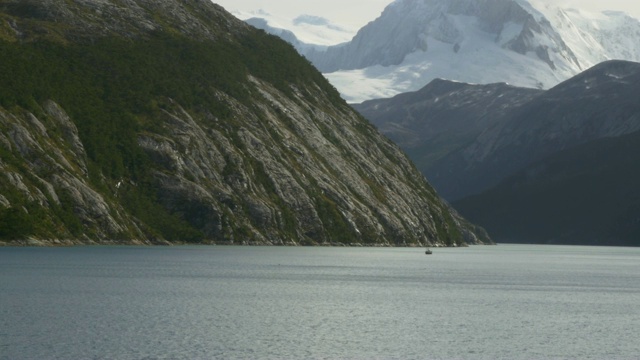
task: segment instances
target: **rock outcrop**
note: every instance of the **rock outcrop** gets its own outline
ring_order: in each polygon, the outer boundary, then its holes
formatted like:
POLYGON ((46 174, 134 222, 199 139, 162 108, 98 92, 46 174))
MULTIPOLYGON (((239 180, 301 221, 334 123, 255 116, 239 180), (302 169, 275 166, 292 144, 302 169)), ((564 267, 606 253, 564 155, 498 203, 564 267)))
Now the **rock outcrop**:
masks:
POLYGON ((0 224, 16 224, 0 230, 0 239, 52 243, 145 243, 188 242, 234 244, 312 245, 453 246, 490 242, 485 232, 464 220, 440 198, 400 150, 348 106, 320 74, 283 41, 249 27, 209 1, 138 0, 52 1, 5 1, 0 6, 1 63, 6 64, 13 75, 0 76, 0 88, 15 83, 16 91, 0 93, 0 168, 6 181, 0 182, 0 224))

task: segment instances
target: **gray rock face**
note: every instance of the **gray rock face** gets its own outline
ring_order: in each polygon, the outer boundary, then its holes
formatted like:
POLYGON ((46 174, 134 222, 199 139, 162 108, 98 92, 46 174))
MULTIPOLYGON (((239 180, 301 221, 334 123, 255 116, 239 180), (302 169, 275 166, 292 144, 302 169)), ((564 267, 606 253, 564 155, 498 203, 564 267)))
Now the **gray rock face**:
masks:
MULTIPOLYGON (((396 147, 379 135, 373 128, 355 129, 353 125, 365 125, 354 113, 339 118, 315 108, 310 115, 297 101, 289 100, 281 104, 262 105, 267 124, 236 104, 243 115, 249 117, 248 126, 231 135, 240 139, 238 143, 206 125, 205 119, 196 119, 176 103, 165 115, 167 134, 140 134, 139 144, 159 167, 154 176, 159 201, 204 233, 212 241, 223 243, 310 244, 449 245, 487 242, 486 235, 476 231, 444 204, 396 147), (348 233, 341 239, 329 233, 326 211, 335 212, 348 233), (457 239, 443 236, 439 225, 460 227, 464 236, 457 239), (275 109, 287 109, 288 116, 283 120, 275 109), (246 229, 239 240, 235 234, 238 228, 246 229), (295 121, 298 125, 289 129, 284 121, 295 121), (324 124, 317 126, 315 115, 323 119, 324 124), (328 140, 323 131, 329 132, 333 142, 328 140)), ((53 128, 44 130, 30 113, 17 117, 0 108, 0 126, 14 128, 7 150, 13 149, 28 175, 23 175, 4 163, 1 168, 5 178, 2 192, 9 194, 18 192, 47 208, 56 205, 69 207, 83 226, 82 237, 64 231, 64 236, 79 242, 108 242, 115 240, 138 243, 152 241, 117 202, 118 184, 113 184, 115 198, 106 198, 94 189, 87 177, 87 167, 77 133, 67 114, 55 103, 48 101, 45 106, 51 110, 45 122, 53 128), (50 138, 57 125, 61 130, 61 138, 50 138)), ((283 100, 283 96, 267 84, 257 83, 267 101, 283 100)), ((1 204, 5 207, 11 207, 13 202, 3 195, 1 204)))
MULTIPOLYGON (((122 199, 139 199, 142 192, 151 205, 161 207, 168 219, 178 219, 180 226, 202 235, 201 242, 233 244, 355 244, 409 246, 456 246, 490 241, 484 231, 471 225, 445 204, 401 151, 334 94, 326 90, 328 83, 309 66, 306 72, 319 75, 278 86, 248 72, 242 64, 228 64, 241 67, 246 73, 241 85, 251 99, 242 101, 219 88, 214 78, 207 85, 215 95, 216 104, 195 106, 186 101, 179 101, 160 93, 144 101, 155 104, 156 111, 139 116, 153 117, 154 126, 135 130, 136 147, 146 156, 143 184, 133 177, 111 178, 101 173, 86 155, 87 142, 78 131, 83 119, 74 118, 72 108, 65 108, 53 99, 29 107, 0 108, 0 167, 7 180, 0 185, 0 203, 6 207, 36 208, 54 226, 47 232, 38 223, 33 235, 45 240, 66 238, 82 243, 121 241, 129 243, 163 242, 162 226, 151 228, 139 207, 135 217, 131 205, 122 199), (222 116, 215 106, 226 108, 222 116)), ((229 42, 240 48, 255 31, 207 0, 185 2, 169 0, 85 1, 66 2, 48 1, 6 1, 0 7, 15 23, 15 40, 26 42, 34 39, 88 43, 106 36, 142 41, 152 34, 163 31, 201 42, 229 42)), ((271 37, 264 41, 281 41, 271 37)))
MULTIPOLYGON (((435 219, 446 217, 450 210, 440 204, 430 205, 414 190, 424 181, 393 145, 381 137, 354 114, 344 113, 338 108, 323 110, 311 106, 302 98, 290 99, 268 84, 254 78, 252 82, 262 95, 254 101, 261 107, 259 115, 229 98, 231 105, 246 122, 235 133, 225 134, 223 129, 212 128, 204 119, 196 119, 177 104, 165 114, 167 130, 171 134, 163 138, 147 134, 140 137, 140 144, 165 171, 156 175, 159 195, 167 207, 184 214, 214 239, 237 242, 247 242, 327 244, 341 242, 395 245, 430 243, 439 236, 437 228, 427 225, 435 219), (327 232, 327 218, 323 211, 337 212, 349 234, 349 240, 336 238, 327 232), (229 226, 247 228, 246 239, 224 237, 230 232, 229 226), (295 231, 283 238, 282 229, 292 225, 295 231)), ((437 201, 437 195, 429 188, 423 189, 431 198, 429 202, 437 201)), ((479 240, 471 237, 472 243, 479 240)))
MULTIPOLYGON (((118 204, 108 201, 88 183, 86 157, 75 126, 63 109, 53 102, 47 101, 43 106, 44 118, 39 119, 31 113, 24 111, 10 112, 0 107, 0 129, 10 137, 0 144, 0 150, 3 154, 0 169, 3 179, 0 186, 0 190, 3 194, 0 203, 3 207, 8 208, 20 203, 34 203, 48 209, 56 209, 63 207, 78 220, 78 225, 85 230, 74 233, 69 228, 51 229, 43 234, 44 238, 73 239, 78 243, 123 240, 121 235, 126 234, 126 242, 133 243, 148 242, 147 236, 138 229, 134 220, 122 215, 125 211, 118 204)), ((55 214, 47 211, 39 221, 43 224, 54 221, 55 214)))
POLYGON ((145 33, 164 30, 168 24, 184 34, 195 38, 214 40, 220 37, 228 37, 246 27, 229 18, 215 23, 202 14, 206 13, 220 19, 227 15, 223 9, 207 0, 192 0, 188 2, 168 0, 82 0, 70 1, 48 0, 7 0, 0 4, 0 10, 8 14, 22 19, 40 21, 35 25, 30 21, 13 23, 15 33, 26 39, 54 36, 59 36, 76 40, 89 39, 99 36, 117 35, 128 37, 138 37, 145 33), (43 22, 63 22, 69 26, 63 27, 44 26, 43 22))

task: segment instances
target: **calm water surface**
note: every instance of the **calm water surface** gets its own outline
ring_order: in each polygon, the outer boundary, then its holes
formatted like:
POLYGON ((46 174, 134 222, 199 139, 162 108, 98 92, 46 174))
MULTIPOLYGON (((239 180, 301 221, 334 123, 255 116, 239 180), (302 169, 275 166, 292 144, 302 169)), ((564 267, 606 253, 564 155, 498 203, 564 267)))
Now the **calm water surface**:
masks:
POLYGON ((640 249, 501 245, 455 249, 436 249, 430 257, 419 249, 226 247, 135 248, 131 247, 28 248, 0 248, 0 359, 639 359, 640 351, 640 249))

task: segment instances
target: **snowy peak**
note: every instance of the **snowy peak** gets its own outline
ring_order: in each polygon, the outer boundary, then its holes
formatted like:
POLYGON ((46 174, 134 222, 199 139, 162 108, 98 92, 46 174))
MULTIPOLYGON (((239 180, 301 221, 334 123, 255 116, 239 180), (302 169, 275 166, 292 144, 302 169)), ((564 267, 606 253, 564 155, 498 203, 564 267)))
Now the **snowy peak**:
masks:
POLYGON ((622 12, 609 11, 600 13, 595 13, 573 9, 561 9, 549 4, 543 4, 538 6, 553 25, 560 32, 567 43, 581 61, 583 68, 589 68, 605 60, 622 59, 636 61, 640 61, 640 21, 622 12))
POLYGON ((526 0, 397 0, 388 6, 379 18, 362 28, 350 42, 322 49, 310 48, 302 53, 323 72, 349 102, 355 103, 370 99, 390 97, 399 93, 417 90, 436 78, 483 84, 499 82, 530 88, 547 89, 593 65, 593 61, 584 61, 578 56, 546 12, 539 10, 526 0))
POLYGON ((580 68, 577 59, 548 21, 540 14, 536 17, 516 0, 398 0, 387 7, 379 18, 361 29, 351 42, 345 45, 331 47, 325 51, 306 54, 324 72, 359 69, 377 65, 388 66, 401 64, 408 55, 418 51, 427 53, 432 42, 450 45, 451 53, 459 53, 464 46, 477 46, 477 42, 471 40, 479 35, 484 37, 486 41, 502 48, 511 50, 523 55, 531 54, 555 69, 557 63, 569 62, 573 67, 580 68))
MULTIPOLYGON (((475 84, 487 84, 501 82, 520 87, 548 89, 601 62, 614 59, 640 61, 640 21, 620 12, 593 13, 559 7, 558 3, 544 0, 397 0, 385 8, 381 15, 343 42, 335 41, 331 43, 312 41, 299 35, 307 32, 277 24, 268 19, 269 31, 288 40, 326 76, 348 102, 356 103, 371 99, 392 97, 400 93, 415 91, 437 78, 452 80, 475 84), (278 31, 277 27, 286 28, 294 32, 299 40, 289 40, 290 34, 278 31)), ((310 16, 297 19, 294 23, 329 32, 331 25, 318 18, 310 16)))

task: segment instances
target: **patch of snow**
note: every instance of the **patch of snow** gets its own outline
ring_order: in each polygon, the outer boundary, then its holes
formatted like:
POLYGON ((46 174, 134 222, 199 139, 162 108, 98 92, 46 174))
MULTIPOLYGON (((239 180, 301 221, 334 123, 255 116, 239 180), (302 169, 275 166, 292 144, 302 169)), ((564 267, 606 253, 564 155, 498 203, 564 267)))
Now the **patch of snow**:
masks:
POLYGON ((376 65, 360 68, 329 72, 324 74, 348 102, 361 102, 369 99, 389 97, 405 92, 417 90, 436 78, 481 84, 502 82, 517 86, 535 88, 549 88, 603 61, 614 59, 640 61, 640 21, 620 12, 595 13, 572 9, 562 9, 558 3, 538 0, 513 0, 538 23, 527 29, 522 16, 509 7, 510 18, 502 18, 499 12, 488 16, 471 1, 465 3, 460 0, 456 11, 448 11, 451 2, 447 0, 397 0, 387 6, 383 15, 360 30, 342 28, 321 17, 310 15, 303 15, 293 19, 278 17, 263 11, 235 14, 242 19, 262 17, 270 27, 291 30, 303 44, 296 47, 302 52, 311 49, 317 54, 328 54, 327 47, 338 44, 344 51, 334 52, 344 61, 354 64, 353 58, 362 56, 367 64, 397 63, 389 66, 376 65), (351 43, 360 53, 348 48, 351 43), (518 51, 512 50, 515 43, 518 51))
MULTIPOLYGON (((549 65, 543 62, 534 54, 522 55, 512 51, 505 50, 502 46, 503 41, 496 42, 496 35, 479 29, 475 21, 467 16, 458 15, 451 17, 464 35, 457 53, 454 53, 452 45, 427 37, 428 51, 416 51, 408 55, 400 65, 386 67, 378 65, 364 69, 340 71, 324 74, 341 93, 344 99, 351 103, 356 103, 375 98, 386 98, 405 92, 418 90, 436 78, 482 84, 500 82, 508 83, 512 85, 533 88, 548 88, 573 75, 573 69, 562 68, 554 72, 549 70, 549 65)), ((516 37, 517 26, 511 23, 503 32, 504 39, 516 37)))
POLYGON ((640 21, 622 12, 612 11, 596 12, 574 9, 563 9, 548 3, 538 3, 538 7, 545 15, 561 35, 566 44, 572 49, 580 61, 583 69, 589 68, 601 62, 614 59, 620 59, 640 62, 640 21))
POLYGON ((519 36, 523 29, 523 24, 518 24, 514 22, 507 22, 504 27, 500 33, 498 39, 500 45, 504 46, 510 41, 519 36))

